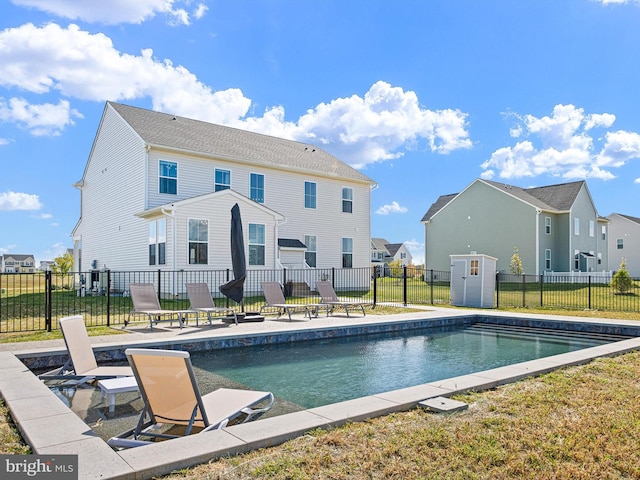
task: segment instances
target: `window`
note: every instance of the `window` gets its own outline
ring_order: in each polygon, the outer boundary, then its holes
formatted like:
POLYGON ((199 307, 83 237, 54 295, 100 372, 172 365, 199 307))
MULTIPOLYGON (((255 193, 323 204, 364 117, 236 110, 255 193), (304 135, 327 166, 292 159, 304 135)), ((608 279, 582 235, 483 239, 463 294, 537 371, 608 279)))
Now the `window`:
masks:
POLYGON ((597 262, 599 266, 600 265, 602 264, 602 253, 599 252, 597 255, 597 260, 598 258, 597 262))
POLYGON ((149 225, 149 265, 162 265, 166 264, 166 259, 165 255, 166 249, 166 219, 163 218, 155 221, 151 221, 149 225))
POLYGON ((342 213, 353 213, 353 189, 346 187, 342 189, 342 213))
POLYGON ((188 224, 189 225, 188 234, 189 264, 208 264, 208 221, 206 220, 189 219, 188 224))
POLYGON ((545 232, 547 235, 551 234, 551 217, 545 217, 545 232))
POLYGON ((603 225, 601 228, 601 232, 602 240, 606 240, 606 226, 603 225))
POLYGON ((308 266, 316 268, 317 264, 317 237, 314 235, 304 235, 304 242, 307 248, 305 252, 305 261, 308 266))
POLYGON ((617 242, 617 249, 622 249, 624 248, 623 243, 623 239, 617 239, 616 244, 617 242))
POLYGON ((579 250, 575 250, 574 253, 574 270, 579 271, 580 269, 579 250))
POLYGON ((590 237, 594 237, 595 233, 595 224, 594 220, 589 220, 589 235, 590 237))
POLYGON ((259 203, 264 203, 264 175, 252 173, 250 176, 250 198, 255 201, 259 203))
POLYGON ((575 218, 574 221, 574 235, 579 235, 580 233, 580 222, 579 218, 575 218))
POLYGON ((342 238, 342 268, 352 268, 353 264, 353 238, 342 238))
POLYGON ((545 270, 551 270, 551 251, 550 249, 546 249, 545 252, 545 270))
POLYGON ((229 189, 231 188, 231 173, 229 170, 215 169, 214 192, 229 189))
POLYGON ((265 266, 265 225, 261 224, 249 224, 249 265, 265 266))
POLYGON ((159 193, 170 194, 177 195, 177 168, 178 166, 176 162, 171 162, 160 160, 159 163, 159 193))
POLYGON ((475 259, 474 259, 470 261, 470 270, 469 274, 472 276, 477 276, 479 273, 479 260, 475 259))
POLYGON ((312 182, 305 182, 304 188, 305 188, 304 194, 305 196, 305 208, 312 209, 316 209, 316 183, 312 182))

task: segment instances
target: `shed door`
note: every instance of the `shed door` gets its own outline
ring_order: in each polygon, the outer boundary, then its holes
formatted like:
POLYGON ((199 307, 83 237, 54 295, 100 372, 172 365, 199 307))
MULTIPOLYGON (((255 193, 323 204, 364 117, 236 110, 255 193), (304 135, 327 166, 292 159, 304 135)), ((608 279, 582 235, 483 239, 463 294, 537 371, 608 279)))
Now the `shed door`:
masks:
POLYGON ((453 260, 451 266, 451 273, 450 302, 451 304, 460 306, 465 305, 466 295, 466 282, 467 268, 465 260, 453 260))

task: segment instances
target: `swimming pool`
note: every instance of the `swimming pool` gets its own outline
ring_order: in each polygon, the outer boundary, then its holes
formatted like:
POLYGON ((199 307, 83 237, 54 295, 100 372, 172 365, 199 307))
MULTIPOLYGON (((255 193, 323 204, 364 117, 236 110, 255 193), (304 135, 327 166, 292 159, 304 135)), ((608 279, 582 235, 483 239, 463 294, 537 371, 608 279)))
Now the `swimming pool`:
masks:
POLYGON ((248 388, 273 392, 277 399, 307 409, 480 371, 600 345, 629 337, 620 335, 594 334, 557 330, 476 323, 472 325, 434 327, 398 332, 360 335, 309 341, 283 343, 191 353, 192 362, 204 385, 209 372, 248 388))

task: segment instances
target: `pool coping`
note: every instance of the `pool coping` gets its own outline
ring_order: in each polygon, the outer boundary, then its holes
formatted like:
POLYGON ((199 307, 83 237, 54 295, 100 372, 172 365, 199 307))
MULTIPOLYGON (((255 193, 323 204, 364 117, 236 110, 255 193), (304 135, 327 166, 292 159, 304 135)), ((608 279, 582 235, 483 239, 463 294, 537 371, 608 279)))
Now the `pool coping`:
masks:
MULTIPOLYGON (((40 347, 36 343, 18 351, 19 344, 0 352, 0 393, 23 437, 35 454, 77 454, 79 461, 79 479, 141 479, 158 476, 224 456, 230 456, 256 449, 276 445, 317 428, 330 428, 353 422, 414 408, 421 401, 435 397, 448 397, 456 393, 474 390, 479 391, 547 373, 561 367, 584 364, 596 358, 623 354, 640 349, 640 336, 626 340, 396 390, 269 418, 134 449, 114 451, 74 413, 23 363, 23 359, 64 355, 66 351, 63 345, 40 347)), ((544 315, 534 315, 478 310, 441 309, 415 313, 385 316, 319 318, 311 321, 277 322, 268 320, 261 325, 242 324, 232 329, 203 328, 189 332, 173 330, 151 338, 147 335, 116 342, 91 337, 95 351, 101 353, 122 351, 124 347, 175 347, 211 341, 246 339, 303 332, 349 328, 367 329, 382 325, 399 325, 425 318, 436 323, 445 319, 476 317, 498 318, 516 323, 526 319, 593 328, 606 327, 612 329, 640 329, 640 322, 544 315)))

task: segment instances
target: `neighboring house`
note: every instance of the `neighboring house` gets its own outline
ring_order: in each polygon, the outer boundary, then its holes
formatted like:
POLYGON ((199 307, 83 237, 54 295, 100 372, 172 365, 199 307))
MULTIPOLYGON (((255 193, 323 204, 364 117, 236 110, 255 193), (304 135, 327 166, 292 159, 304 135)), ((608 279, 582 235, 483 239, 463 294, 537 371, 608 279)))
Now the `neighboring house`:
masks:
POLYGON ((460 193, 441 196, 431 206, 422 219, 425 229, 425 264, 427 269, 450 271, 450 255, 475 253, 488 255, 497 258, 497 271, 510 273, 509 264, 515 248, 517 248, 526 274, 541 274, 545 272, 564 272, 575 271, 588 272, 609 270, 607 239, 608 220, 599 217, 585 181, 581 181, 527 189, 478 178, 460 193))
POLYGON ((55 262, 54 261, 46 260, 42 260, 41 262, 40 260, 40 265, 38 270, 43 272, 46 271, 50 271, 52 270, 52 266, 55 262))
POLYGON ((400 261, 400 266, 406 266, 412 264, 412 256, 404 243, 397 243, 393 244, 382 238, 371 238, 371 262, 375 265, 389 264, 394 261, 400 261))
POLYGON ((616 270, 624 258, 629 272, 632 277, 636 278, 640 278, 640 218, 630 216, 616 213, 613 213, 606 218, 610 221, 609 228, 608 244, 610 265, 611 269, 616 270))
POLYGON ((6 254, 0 257, 0 273, 34 273, 36 270, 35 264, 35 259, 33 255, 6 254))
POLYGON ((80 271, 103 269, 132 271, 230 269, 230 210, 235 203, 239 204, 242 218, 248 269, 369 267, 370 191, 375 185, 373 180, 320 149, 311 145, 120 104, 107 102, 81 181, 74 184, 81 192, 80 218, 73 231, 75 270, 80 271))

